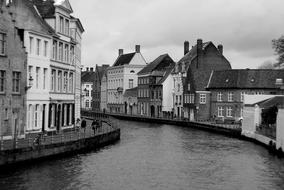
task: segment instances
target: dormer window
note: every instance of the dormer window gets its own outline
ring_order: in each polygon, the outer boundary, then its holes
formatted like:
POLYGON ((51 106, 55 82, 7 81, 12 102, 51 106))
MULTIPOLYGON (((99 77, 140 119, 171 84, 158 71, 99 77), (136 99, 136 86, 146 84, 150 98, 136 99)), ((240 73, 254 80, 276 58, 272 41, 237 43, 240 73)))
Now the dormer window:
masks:
POLYGON ((276 80, 276 85, 283 85, 283 79, 279 78, 277 79, 276 80))

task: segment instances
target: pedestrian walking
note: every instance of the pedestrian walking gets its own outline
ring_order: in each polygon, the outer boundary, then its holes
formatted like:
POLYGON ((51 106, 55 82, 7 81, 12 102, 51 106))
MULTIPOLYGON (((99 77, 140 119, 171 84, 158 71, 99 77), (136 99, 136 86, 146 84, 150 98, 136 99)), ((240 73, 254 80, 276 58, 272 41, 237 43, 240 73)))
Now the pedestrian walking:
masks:
POLYGON ((92 129, 94 133, 95 136, 95 134, 99 124, 98 120, 93 120, 92 125, 92 129))
POLYGON ((84 134, 86 130, 86 120, 84 118, 81 123, 81 128, 84 129, 84 134))

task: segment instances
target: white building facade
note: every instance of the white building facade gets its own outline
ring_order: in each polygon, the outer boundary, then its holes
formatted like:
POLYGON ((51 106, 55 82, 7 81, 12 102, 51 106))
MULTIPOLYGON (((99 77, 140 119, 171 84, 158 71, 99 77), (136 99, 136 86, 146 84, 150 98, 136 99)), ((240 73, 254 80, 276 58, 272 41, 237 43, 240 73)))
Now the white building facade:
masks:
POLYGON ((144 58, 140 52, 140 46, 136 44, 136 51, 133 53, 123 54, 123 50, 119 50, 119 56, 113 66, 107 69, 107 79, 108 83, 107 88, 107 111, 114 113, 123 113, 127 110, 126 105, 124 101, 123 95, 125 90, 133 88, 137 86, 138 77, 137 74, 140 70, 146 66, 146 62, 144 58))

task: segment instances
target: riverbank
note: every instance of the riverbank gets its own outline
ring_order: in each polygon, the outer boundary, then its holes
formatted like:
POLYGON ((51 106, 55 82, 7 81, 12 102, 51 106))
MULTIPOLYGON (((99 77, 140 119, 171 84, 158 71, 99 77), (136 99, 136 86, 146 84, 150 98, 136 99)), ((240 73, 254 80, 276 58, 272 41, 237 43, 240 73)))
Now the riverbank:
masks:
POLYGON ((64 156, 68 154, 76 154, 80 152, 84 152, 97 149, 110 144, 114 143, 120 139, 120 129, 108 127, 103 129, 95 134, 89 127, 86 131, 81 130, 79 131, 74 131, 48 136, 42 136, 39 141, 35 142, 34 139, 27 138, 25 139, 18 139, 16 143, 18 147, 9 147, 9 143, 10 144, 14 142, 4 141, 1 142, 0 160, 0 166, 2 167, 30 161, 45 159, 56 156, 64 156))

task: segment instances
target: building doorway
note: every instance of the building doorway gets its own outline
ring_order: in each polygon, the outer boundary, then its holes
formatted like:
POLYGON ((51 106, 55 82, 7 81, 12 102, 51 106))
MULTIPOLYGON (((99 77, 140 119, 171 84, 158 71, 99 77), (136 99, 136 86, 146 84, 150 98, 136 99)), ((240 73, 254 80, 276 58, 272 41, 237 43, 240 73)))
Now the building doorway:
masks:
POLYGON ((153 104, 151 107, 151 117, 155 117, 155 106, 153 104))

